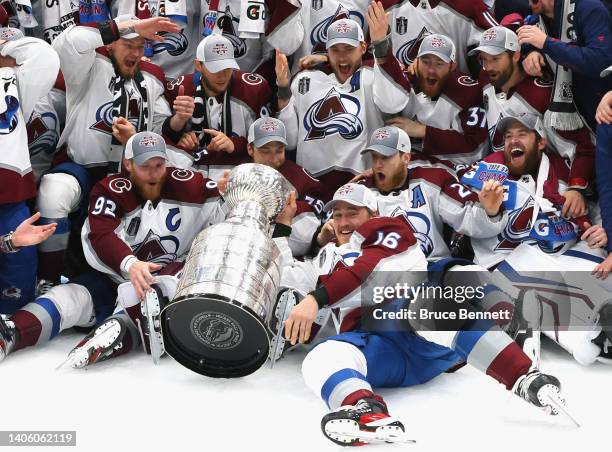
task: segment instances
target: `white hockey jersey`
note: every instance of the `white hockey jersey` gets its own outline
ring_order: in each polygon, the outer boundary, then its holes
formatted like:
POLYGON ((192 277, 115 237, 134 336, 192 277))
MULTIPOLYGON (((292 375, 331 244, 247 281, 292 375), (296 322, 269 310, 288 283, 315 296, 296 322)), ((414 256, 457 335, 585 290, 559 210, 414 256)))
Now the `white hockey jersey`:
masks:
POLYGON ((364 183, 378 194, 378 207, 380 215, 388 217, 403 217, 410 226, 423 252, 429 261, 434 261, 452 256, 443 236, 443 228, 445 223, 459 233, 475 237, 494 237, 501 232, 505 222, 503 216, 490 218, 478 201, 478 196, 467 187, 461 183, 440 163, 409 162, 408 177, 403 187, 384 195, 377 191, 370 177, 364 183))
POLYGON ((224 213, 220 205, 216 182, 204 178, 201 174, 188 170, 168 167, 161 200, 155 205, 150 201, 144 202, 138 195, 132 183, 121 174, 107 177, 96 184, 91 193, 87 219, 83 227, 81 236, 86 259, 94 269, 109 274, 116 282, 124 282, 127 276, 124 271, 126 262, 133 258, 166 266, 182 259, 190 249, 193 240, 198 233, 206 227, 223 219, 224 213))
MULTIPOLYGON (((60 138, 58 146, 66 144, 68 157, 75 163, 88 167, 105 166, 110 162, 119 162, 122 155, 111 155, 113 91, 111 82, 115 76, 115 70, 106 50, 98 29, 86 26, 73 26, 56 38, 53 45, 59 56, 66 85, 67 103, 66 107, 67 113, 65 129, 60 138)), ((158 66, 145 62, 140 62, 140 69, 145 79, 149 106, 148 129, 161 134, 162 125, 171 114, 170 107, 164 97, 164 73, 158 66)), ((139 109, 142 103, 139 92, 132 81, 126 81, 126 91, 130 94, 130 103, 136 105, 135 110, 139 109)), ((135 119, 128 116, 128 120, 135 119)))
POLYGON ((9 56, 16 60, 17 66, 0 68, 3 89, 2 102, 0 108, 0 146, 2 150, 2 157, 0 161, 0 204, 20 202, 36 196, 36 188, 29 155, 26 119, 30 117, 37 101, 51 89, 59 71, 59 60, 56 54, 48 44, 40 39, 26 37, 8 42, 1 46, 0 53, 4 57, 9 56))
POLYGON ((387 0, 382 2, 386 10, 390 12, 389 19, 393 52, 401 63, 407 66, 415 59, 422 40, 427 35, 437 33, 446 35, 455 43, 456 49, 457 61, 462 72, 468 72, 467 59, 467 52, 469 47, 478 45, 481 33, 488 28, 498 25, 485 4, 480 0, 387 0))
POLYGON ((345 83, 340 84, 333 73, 329 74, 319 70, 303 71, 295 77, 291 85, 292 96, 287 106, 279 112, 278 118, 285 123, 287 134, 288 148, 297 148, 296 162, 316 177, 334 170, 357 174, 369 167, 369 157, 359 154, 366 146, 371 132, 384 125, 382 113, 375 107, 373 97, 373 69, 368 66, 361 66, 345 83))

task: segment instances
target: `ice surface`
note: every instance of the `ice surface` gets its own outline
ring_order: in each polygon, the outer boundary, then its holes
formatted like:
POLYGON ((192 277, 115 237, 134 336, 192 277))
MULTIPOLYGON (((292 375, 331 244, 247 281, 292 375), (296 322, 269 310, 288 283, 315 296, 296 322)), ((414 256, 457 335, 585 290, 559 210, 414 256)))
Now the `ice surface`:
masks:
MULTIPOLYGON (((10 356, 0 365, 1 398, 0 430, 77 430, 77 447, 53 447, 52 451, 201 451, 304 451, 347 450, 326 440, 320 432, 320 419, 327 412, 323 402, 304 386, 299 369, 305 351, 292 352, 271 370, 266 368, 248 377, 234 380, 214 380, 193 373, 166 356, 158 367, 140 351, 81 370, 54 370, 83 335, 75 332, 67 332, 47 345, 18 352, 10 356)), ((543 371, 556 375, 561 381, 569 409, 584 427, 577 429, 566 418, 548 416, 512 395, 492 379, 467 366, 453 374, 445 374, 427 384, 410 388, 381 390, 394 416, 403 421, 410 436, 419 442, 415 445, 370 445, 362 451, 393 450, 499 452, 570 451, 584 452, 609 450, 612 368, 599 363, 586 367, 580 366, 564 351, 548 340, 543 346, 543 371)), ((18 451, 30 450, 21 446, 18 451)), ((34 451, 49 450, 37 447, 34 451)))

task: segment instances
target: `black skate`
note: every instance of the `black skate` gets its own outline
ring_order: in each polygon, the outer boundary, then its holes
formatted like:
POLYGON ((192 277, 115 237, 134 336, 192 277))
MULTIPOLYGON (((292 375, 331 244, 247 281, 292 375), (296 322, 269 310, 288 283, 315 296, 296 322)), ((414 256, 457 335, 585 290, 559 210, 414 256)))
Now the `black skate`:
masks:
POLYGON ((563 409, 565 401, 560 395, 561 384, 556 377, 550 375, 544 374, 537 370, 532 370, 518 379, 513 388, 514 393, 526 401, 545 411, 549 415, 558 415, 560 411, 566 412, 563 409))
POLYGON ((381 403, 372 399, 361 399, 354 405, 344 406, 324 416, 321 422, 321 427, 325 436, 333 442, 342 446, 360 446, 372 443, 386 442, 391 443, 414 443, 415 441, 406 438, 403 423, 389 416, 386 407, 381 403))
POLYGON ((128 352, 130 347, 122 342, 126 332, 126 326, 124 321, 119 318, 110 318, 103 323, 83 339, 69 354, 65 362, 61 364, 58 368, 68 363, 72 368, 82 368, 90 364, 105 360, 128 352))
POLYGON ((7 355, 12 352, 16 345, 17 333, 14 326, 13 322, 4 317, 0 314, 0 362, 4 360, 7 355))

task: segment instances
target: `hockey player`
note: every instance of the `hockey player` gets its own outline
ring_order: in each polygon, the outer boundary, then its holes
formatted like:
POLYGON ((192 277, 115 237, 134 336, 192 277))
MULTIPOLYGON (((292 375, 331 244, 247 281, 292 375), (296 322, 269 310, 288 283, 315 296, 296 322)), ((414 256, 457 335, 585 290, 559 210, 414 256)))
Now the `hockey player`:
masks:
POLYGON ((379 4, 373 4, 368 10, 368 22, 370 34, 375 44, 376 63, 375 67, 374 98, 377 105, 383 112, 391 114, 401 113, 401 117, 393 118, 386 123, 400 127, 412 138, 418 139, 414 147, 429 155, 448 160, 455 164, 470 164, 487 155, 489 146, 481 92, 477 82, 458 70, 455 45, 450 38, 441 34, 429 35, 422 40, 415 60, 416 76, 408 76, 403 73, 396 58, 388 53, 389 39, 384 11, 379 4))
POLYGON ((44 222, 58 222, 56 233, 39 247, 40 266, 39 273, 39 293, 59 281, 70 232, 69 214, 79 209, 81 202, 86 199, 91 186, 109 173, 118 172, 123 144, 112 133, 112 127, 121 118, 130 122, 136 131, 170 129, 177 126, 163 95, 164 77, 160 68, 142 60, 145 39, 161 40, 156 32, 176 30, 176 25, 164 18, 154 18, 140 21, 130 17, 121 17, 116 20, 71 27, 55 39, 53 46, 59 55, 66 87, 67 109, 66 124, 58 145, 62 150, 56 158, 57 165, 47 174, 42 177, 37 202, 44 222))
POLYGON ((198 46, 195 67, 196 72, 181 76, 176 82, 170 82, 167 86, 166 95, 169 102, 175 104, 177 97, 190 98, 194 104, 193 117, 183 120, 183 124, 189 126, 190 131, 184 134, 165 135, 170 143, 188 151, 192 154, 194 168, 205 173, 211 178, 219 178, 224 170, 248 160, 247 147, 247 133, 252 123, 260 116, 269 116, 268 104, 270 99, 270 90, 267 82, 259 75, 240 71, 234 55, 232 44, 227 38, 216 34, 204 38, 198 46))
POLYGON ((264 164, 277 170, 287 179, 296 198, 296 213, 291 222, 291 233, 288 238, 289 246, 294 257, 302 257, 310 251, 321 224, 319 217, 322 213, 323 203, 320 199, 320 182, 299 166, 285 157, 286 138, 285 125, 277 118, 260 118, 250 126, 248 136, 249 143, 247 147, 248 153, 254 163, 264 164))
MULTIPOLYGON (((4 81, 2 99, 0 129, 0 145, 3 150, 3 154, 0 164, 0 235, 5 235, 16 229, 31 214, 25 202, 36 195, 36 187, 29 156, 26 123, 37 101, 50 90, 59 70, 59 61, 57 55, 49 45, 38 39, 24 37, 8 41, 0 39, 0 72, 4 81)), ((0 312, 9 313, 22 306, 34 298, 36 279, 36 251, 34 247, 26 247, 18 253, 4 254, 0 257, 0 312)))
MULTIPOLYGON (((483 99, 489 131, 494 150, 503 149, 503 138, 496 130, 500 118, 512 114, 533 113, 543 117, 550 103, 552 83, 540 78, 527 76, 519 63, 520 55, 518 39, 515 33, 505 27, 493 27, 484 33, 478 47, 470 51, 478 54, 483 67, 479 80, 483 93, 483 99)), ((577 130, 565 131, 546 127, 546 135, 552 147, 563 157, 571 161, 568 190, 564 193, 563 216, 576 217, 586 214, 586 204, 582 191, 588 187, 594 176, 594 148, 589 130, 584 126, 577 130)))
POLYGON ((396 57, 404 66, 408 66, 414 61, 423 38, 431 34, 443 34, 447 36, 455 43, 457 50, 457 62, 459 70, 465 73, 469 73, 467 57, 467 51, 472 47, 476 46, 483 31, 498 24, 482 0, 410 0, 406 1, 386 0, 381 3, 386 10, 390 12, 389 21, 393 52, 396 57))
MULTIPOLYGON (((307 356, 302 366, 303 375, 309 388, 322 397, 333 411, 322 419, 321 426, 326 437, 338 444, 356 446, 378 441, 397 441, 403 439, 404 425, 389 416, 384 400, 373 392, 373 387, 402 387, 423 383, 452 368, 462 359, 494 378, 525 400, 556 415, 561 383, 554 377, 530 370, 531 362, 516 343, 496 326, 485 322, 467 326, 465 331, 446 334, 450 340, 442 346, 429 341, 412 331, 395 330, 380 332, 355 329, 356 317, 348 314, 342 328, 344 332, 316 346, 307 356)), ((311 325, 319 309, 326 306, 335 306, 338 301, 356 292, 376 272, 387 270, 408 271, 405 275, 414 275, 426 269, 427 262, 409 228, 401 217, 392 218, 376 217, 376 198, 364 185, 348 184, 339 189, 325 209, 333 209, 334 230, 337 238, 337 246, 356 255, 352 260, 335 260, 330 274, 320 277, 319 286, 295 307, 285 325, 285 337, 293 343, 303 342, 309 337, 311 325)))
POLYGON ((278 102, 279 111, 278 118, 286 124, 288 148, 297 148, 296 162, 320 180, 324 188, 323 199, 329 200, 336 188, 347 182, 367 167, 369 162, 359 153, 367 143, 368 133, 383 125, 382 114, 373 103, 373 69, 362 62, 362 58, 367 49, 361 27, 357 22, 347 19, 339 19, 328 28, 326 45, 329 53, 330 73, 319 70, 306 70, 295 76, 289 88, 289 70, 286 56, 277 53, 277 83, 279 87, 278 102))
POLYGON ((452 257, 443 237, 443 228, 445 223, 459 233, 477 237, 496 237, 502 230, 507 220, 501 209, 503 190, 498 182, 490 181, 486 189, 477 195, 466 186, 458 182, 454 175, 442 164, 428 161, 422 155, 410 153, 410 139, 404 131, 396 127, 386 126, 373 132, 369 143, 363 153, 370 153, 372 160, 372 176, 365 179, 364 183, 378 194, 378 208, 381 215, 389 217, 403 216, 410 225, 414 235, 427 259, 432 262, 452 257))
POLYGON ((89 264, 98 271, 81 274, 69 283, 55 286, 44 295, 15 313, 8 321, 0 322, 0 360, 11 352, 28 346, 41 344, 55 337, 60 331, 76 326, 89 327, 100 323, 112 313, 117 299, 119 313, 96 330, 106 332, 102 337, 92 334, 83 341, 84 361, 79 361, 80 365, 106 358, 113 353, 113 347, 120 341, 123 345, 119 354, 124 353, 139 344, 139 334, 136 325, 124 311, 140 312, 139 302, 155 280, 154 274, 174 275, 178 272, 195 236, 210 223, 222 216, 215 182, 205 179, 200 173, 166 166, 166 147, 162 137, 152 132, 141 132, 131 137, 126 146, 124 163, 127 173, 108 177, 97 183, 91 193, 88 218, 82 232, 84 250, 89 264), (112 343, 106 343, 109 334, 114 338, 112 343), (121 285, 117 295, 117 284, 129 282, 121 285))

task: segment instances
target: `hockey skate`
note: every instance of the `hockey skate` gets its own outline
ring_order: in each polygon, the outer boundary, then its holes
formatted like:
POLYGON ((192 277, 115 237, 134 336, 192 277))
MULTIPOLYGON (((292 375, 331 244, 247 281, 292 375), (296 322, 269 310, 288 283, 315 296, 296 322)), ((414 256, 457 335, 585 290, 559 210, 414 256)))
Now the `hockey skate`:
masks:
POLYGON ((16 343, 16 338, 17 334, 13 322, 1 315, 0 316, 0 362, 2 362, 7 355, 12 352, 15 347, 16 343))
POLYGON ((522 294, 516 302, 512 320, 506 332, 517 342, 525 354, 532 360, 534 369, 540 369, 540 340, 542 320, 543 315, 542 306, 535 290, 529 290, 522 293, 522 294))
POLYGON ((117 356, 126 352, 129 347, 123 344, 122 340, 126 332, 126 326, 123 320, 118 318, 110 318, 103 323, 83 339, 69 354, 65 362, 58 366, 58 369, 67 364, 74 368, 82 368, 86 366, 97 362, 106 360, 113 356, 117 356))
POLYGON ((381 403, 372 399, 361 399, 354 405, 344 406, 325 415, 321 422, 321 427, 325 436, 333 442, 342 446, 360 446, 372 443, 415 443, 415 441, 406 438, 403 423, 389 416, 386 407, 381 403))
POLYGON ((142 341, 145 351, 150 351, 154 364, 158 364, 161 357, 165 352, 160 316, 161 311, 167 303, 167 298, 164 297, 160 288, 156 285, 152 285, 152 289, 145 294, 145 298, 141 304, 141 311, 144 322, 139 326, 139 330, 142 336, 142 341), (147 344, 149 347, 147 350, 147 344))
POLYGON ((290 343, 284 338, 284 323, 289 316, 292 310, 299 301, 298 296, 292 289, 282 289, 278 295, 277 300, 274 306, 272 316, 269 325, 270 330, 272 334, 272 339, 270 345, 270 350, 268 359, 270 368, 272 368, 277 360, 280 359, 284 352, 291 347, 290 343))
POLYGON ((580 426, 565 408, 565 399, 561 397, 560 393, 561 385, 559 381, 556 377, 542 373, 538 370, 532 370, 519 378, 515 384, 512 391, 524 400, 541 409, 551 415, 557 415, 561 412, 568 417, 576 426, 580 426))

